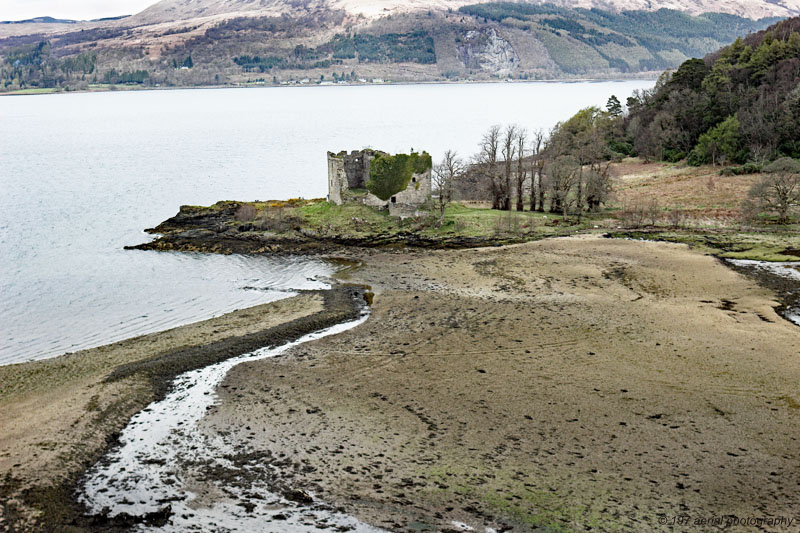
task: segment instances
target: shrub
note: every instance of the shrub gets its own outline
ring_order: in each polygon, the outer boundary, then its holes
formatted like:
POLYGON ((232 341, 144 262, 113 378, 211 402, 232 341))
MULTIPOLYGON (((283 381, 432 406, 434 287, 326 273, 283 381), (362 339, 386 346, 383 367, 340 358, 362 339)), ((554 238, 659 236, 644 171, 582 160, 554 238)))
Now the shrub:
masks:
POLYGON ((740 163, 747 159, 747 151, 743 146, 743 142, 740 133, 740 125, 738 120, 735 116, 731 116, 699 137, 697 144, 690 154, 687 162, 695 167, 705 163, 711 163, 715 165, 723 161, 740 163))
POLYGON ((495 219, 494 234, 520 234, 520 227, 522 219, 518 212, 512 211, 506 211, 497 216, 495 219))
POLYGON ((676 228, 681 227, 686 217, 686 213, 684 211, 675 209, 668 211, 666 217, 671 227, 676 228))
POLYGON ((754 210, 776 215, 779 224, 787 224, 792 214, 800 205, 800 161, 785 157, 777 160, 763 169, 766 174, 762 180, 753 186, 749 192, 749 198, 747 203, 754 205, 754 210))
POLYGON ((674 149, 665 149, 662 156, 663 160, 670 163, 676 163, 687 157, 686 156, 686 153, 680 150, 674 149))
POLYGON ((614 139, 609 143, 609 147, 613 152, 627 156, 631 156, 633 153, 633 147, 630 143, 614 139))
POLYGON ((740 166, 728 167, 720 170, 719 174, 723 176, 728 176, 752 174, 758 173, 762 171, 762 165, 757 163, 747 163, 740 166))
POLYGON ((617 215, 623 226, 631 228, 638 228, 644 226, 645 216, 645 211, 642 205, 637 203, 631 206, 625 204, 617 215))
POLYGON ((652 199, 646 204, 638 202, 632 205, 624 205, 618 216, 624 226, 632 228, 639 228, 647 224, 654 226, 660 218, 662 209, 657 199, 652 199))

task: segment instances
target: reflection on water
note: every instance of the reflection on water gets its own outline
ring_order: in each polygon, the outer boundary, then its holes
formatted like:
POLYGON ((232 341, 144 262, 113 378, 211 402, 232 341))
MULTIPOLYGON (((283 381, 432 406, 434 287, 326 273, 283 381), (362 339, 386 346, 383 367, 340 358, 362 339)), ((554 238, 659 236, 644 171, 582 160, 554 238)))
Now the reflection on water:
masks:
POLYGON ((120 250, 117 258, 97 258, 97 263, 91 264, 92 257, 82 258, 89 264, 76 266, 74 261, 64 261, 65 269, 57 268, 51 275, 27 280, 28 303, 13 309, 4 306, 0 313, 3 325, 9 333, 0 352, 0 364, 50 356, 95 346, 208 318, 239 309, 291 296, 296 289, 315 289, 328 287, 324 280, 334 271, 331 266, 316 260, 301 258, 230 256, 188 253, 166 253, 120 250), (79 278, 83 286, 75 287, 75 272, 70 269, 82 267, 79 278), (35 300, 51 296, 51 305, 35 300))

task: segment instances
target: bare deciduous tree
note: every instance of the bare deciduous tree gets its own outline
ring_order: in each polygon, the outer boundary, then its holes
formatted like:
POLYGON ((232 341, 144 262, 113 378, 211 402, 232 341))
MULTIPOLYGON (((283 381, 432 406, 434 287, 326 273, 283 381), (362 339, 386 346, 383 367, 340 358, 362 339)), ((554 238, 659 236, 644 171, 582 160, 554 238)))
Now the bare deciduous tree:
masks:
POLYGON ((433 182, 434 190, 438 191, 438 196, 435 202, 436 206, 439 211, 439 224, 443 224, 446 207, 451 202, 454 183, 457 178, 464 172, 464 166, 463 161, 458 157, 456 152, 448 149, 445 153, 441 162, 435 166, 433 174, 433 182))
POLYGON ((531 211, 537 210, 537 198, 538 200, 538 211, 543 212, 544 208, 545 190, 543 178, 545 164, 545 160, 543 156, 543 151, 547 140, 545 132, 541 129, 536 129, 532 135, 532 169, 531 176, 530 207, 531 211))
POLYGON ((679 209, 673 209, 668 212, 666 216, 669 223, 673 228, 677 228, 682 226, 686 215, 684 211, 679 209))
POLYGON ((757 210, 775 213, 780 224, 785 224, 789 222, 789 217, 793 209, 800 207, 800 161, 785 157, 777 160, 763 169, 767 173, 764 178, 752 187, 749 193, 749 199, 757 210))
POLYGON ((610 162, 606 162, 605 164, 597 163, 590 165, 588 171, 585 175, 586 179, 586 202, 589 210, 595 212, 599 210, 601 205, 607 202, 612 193, 612 180, 610 172, 610 162))
POLYGON ((558 156, 549 164, 548 177, 552 192, 551 211, 553 204, 556 205, 564 217, 568 217, 570 205, 574 202, 575 198, 570 196, 570 193, 575 186, 579 175, 580 165, 572 156, 558 156))
MULTIPOLYGON (((578 163, 574 157, 567 156, 568 152, 565 140, 565 136, 557 134, 559 126, 557 125, 551 132, 549 136, 544 150, 548 168, 547 172, 544 176, 548 190, 550 191, 550 213, 561 213, 566 206, 562 206, 562 200, 566 201, 568 190, 564 192, 563 188, 565 181, 564 169, 568 166, 574 166, 577 171, 578 163)), ((574 175, 567 173, 569 178, 569 190, 573 186, 574 175)))
POLYGON ((483 136, 480 145, 479 153, 475 157, 475 167, 479 174, 487 178, 490 184, 492 196, 492 209, 501 209, 503 197, 502 188, 502 177, 499 171, 498 164, 498 157, 500 150, 500 139, 501 133, 500 126, 494 125, 483 136))
POLYGON ((516 200, 516 211, 524 211, 524 206, 523 189, 526 176, 525 165, 525 147, 527 143, 527 133, 524 129, 520 129, 517 133, 517 160, 516 183, 516 191, 517 195, 516 200))
POLYGON ((513 163, 516 153, 517 126, 513 125, 508 125, 505 130, 503 140, 502 154, 504 159, 504 175, 502 207, 503 210, 511 210, 511 188, 513 163))

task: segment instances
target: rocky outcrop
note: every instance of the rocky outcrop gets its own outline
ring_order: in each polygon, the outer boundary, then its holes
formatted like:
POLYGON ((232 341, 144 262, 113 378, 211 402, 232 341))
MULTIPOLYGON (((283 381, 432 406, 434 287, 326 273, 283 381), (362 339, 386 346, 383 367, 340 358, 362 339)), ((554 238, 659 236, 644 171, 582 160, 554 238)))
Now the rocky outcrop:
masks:
POLYGON ((488 28, 481 30, 469 30, 458 47, 459 58, 469 72, 478 70, 502 77, 511 75, 520 63, 520 58, 510 43, 501 37, 495 28, 488 28))
POLYGON ((145 231, 161 235, 153 241, 125 248, 130 249, 165 251, 182 251, 227 254, 239 253, 246 254, 281 254, 308 255, 337 253, 348 247, 374 248, 404 246, 424 248, 451 249, 468 248, 516 243, 531 239, 520 237, 469 237, 454 235, 426 236, 413 232, 378 233, 370 234, 319 234, 302 227, 288 227, 282 231, 259 231, 253 224, 235 222, 236 211, 244 204, 233 202, 225 202, 210 208, 183 206, 177 215, 153 228, 145 231))

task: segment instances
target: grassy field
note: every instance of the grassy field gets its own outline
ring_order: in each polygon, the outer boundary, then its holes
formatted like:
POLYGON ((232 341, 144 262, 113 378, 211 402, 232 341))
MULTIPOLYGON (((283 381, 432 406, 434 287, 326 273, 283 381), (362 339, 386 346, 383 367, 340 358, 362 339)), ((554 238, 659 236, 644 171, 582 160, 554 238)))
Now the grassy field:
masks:
POLYGON ((677 164, 653 163, 644 163, 637 159, 631 158, 613 166, 617 177, 615 190, 616 197, 612 205, 620 206, 656 199, 663 210, 685 210, 690 218, 719 219, 724 223, 734 222, 741 218, 741 201, 746 198, 751 186, 761 179, 762 174, 753 174, 737 176, 722 176, 719 172, 720 168, 711 166, 693 167, 677 164))
POLYGON ((541 237, 566 234, 587 228, 587 224, 574 221, 567 223, 558 215, 534 212, 505 212, 453 203, 447 207, 443 224, 438 224, 435 218, 425 217, 401 220, 390 216, 384 211, 379 211, 360 204, 348 204, 339 206, 318 200, 296 209, 295 216, 300 216, 308 228, 320 234, 330 233, 343 234, 386 234, 412 232, 431 237, 446 236, 481 237, 508 236, 532 236, 541 237))
MULTIPOLYGON (((760 225, 743 219, 742 203, 751 187, 762 178, 762 174, 727 176, 720 174, 721 168, 712 166, 692 167, 678 164, 644 163, 637 159, 628 159, 614 166, 616 178, 615 195, 608 212, 616 219, 617 232, 621 236, 684 243, 721 257, 773 261, 797 261, 800 257, 800 219, 789 225, 775 224, 766 219, 760 225), (640 227, 625 222, 622 212, 634 206, 652 205, 659 216, 654 225, 648 221, 640 227)), ((613 221, 607 220, 602 224, 606 226, 613 221)))
POLYGON ((8 95, 28 95, 45 94, 49 94, 62 91, 58 88, 29 88, 27 89, 22 89, 5 93, 8 95))

